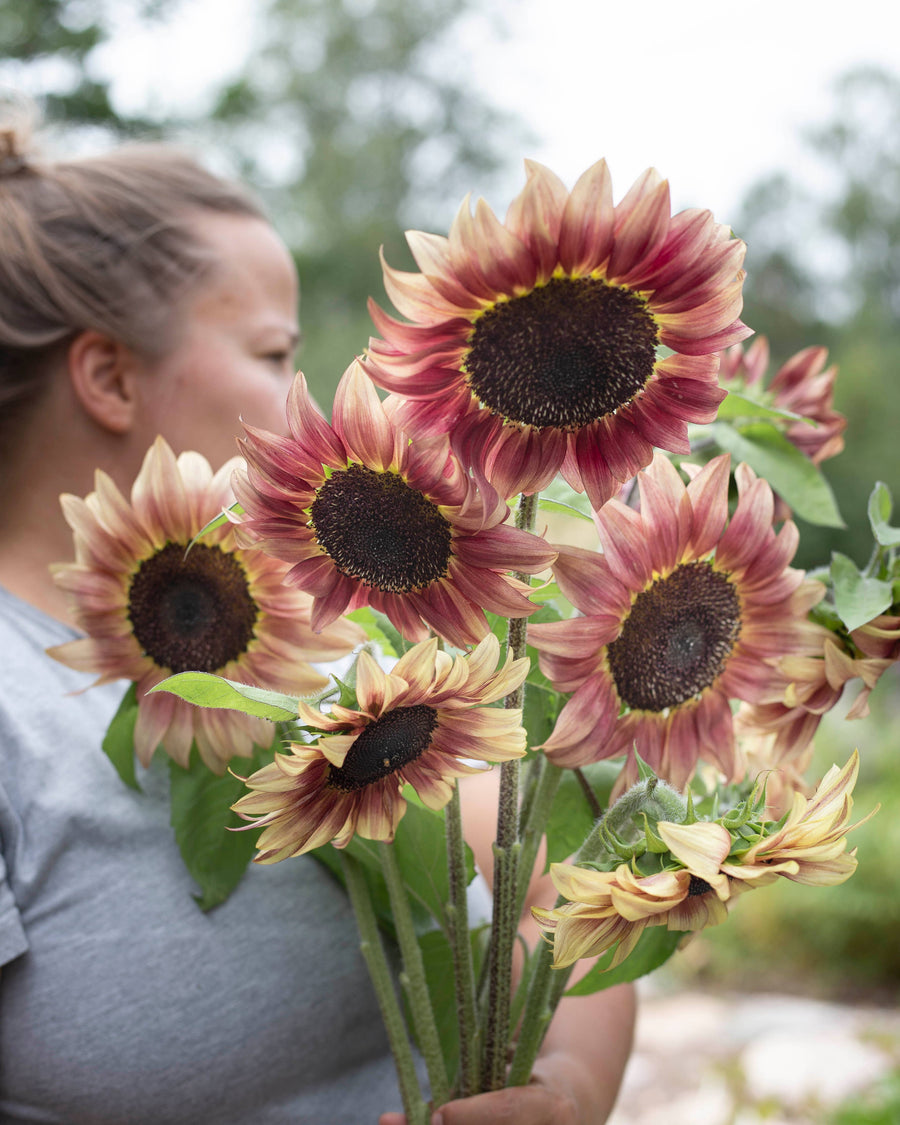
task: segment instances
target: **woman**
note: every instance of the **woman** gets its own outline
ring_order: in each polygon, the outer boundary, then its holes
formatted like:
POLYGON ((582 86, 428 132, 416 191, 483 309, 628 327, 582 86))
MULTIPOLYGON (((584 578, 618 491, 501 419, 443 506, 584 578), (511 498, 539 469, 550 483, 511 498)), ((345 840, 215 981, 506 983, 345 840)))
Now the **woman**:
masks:
MULTIPOLYGON (((47 566, 71 556, 71 536, 59 512, 59 493, 87 494, 98 466, 126 490, 158 433, 178 452, 196 449, 216 467, 234 453, 238 419, 279 431, 297 336, 297 284, 291 257, 251 199, 175 152, 151 147, 69 162, 42 163, 28 156, 25 133, 13 125, 0 133, 0 471, 4 485, 0 532, 0 1121, 172 1123, 305 1122, 338 1125, 398 1121, 393 1069, 345 894, 313 859, 250 869, 228 902, 206 914, 198 910, 169 825, 165 766, 157 753, 136 792, 123 786, 99 746, 123 690, 119 683, 71 696, 90 681, 48 659, 44 650, 76 636, 47 566)), ((493 1121, 504 1098, 515 1122, 603 1122, 611 1108, 630 1042, 631 994, 616 992, 563 1005, 533 1087, 453 1103, 442 1110, 444 1125, 493 1121), (604 1043, 601 1026, 620 1029, 604 1043)))

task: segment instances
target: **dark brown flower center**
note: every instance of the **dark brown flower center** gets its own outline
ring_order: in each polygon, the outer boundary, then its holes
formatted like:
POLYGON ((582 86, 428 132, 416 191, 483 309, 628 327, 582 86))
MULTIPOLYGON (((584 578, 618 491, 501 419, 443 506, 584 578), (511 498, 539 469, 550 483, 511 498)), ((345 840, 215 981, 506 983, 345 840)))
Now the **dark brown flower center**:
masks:
POLYGON ((451 525, 435 504, 395 473, 377 471, 352 463, 346 470, 337 471, 319 488, 311 509, 311 523, 317 539, 339 570, 346 575, 384 592, 404 593, 423 588, 446 574, 451 552, 451 525))
POLYGON ((215 546, 195 545, 185 556, 186 544, 167 543, 161 550, 141 563, 131 582, 128 600, 128 615, 136 638, 142 649, 159 667, 171 669, 174 673, 191 670, 214 672, 243 655, 253 637, 259 609, 250 594, 246 572, 236 557, 215 546))
POLYGON ((680 566, 667 577, 658 579, 636 597, 619 637, 608 646, 609 664, 620 698, 631 708, 658 712, 685 702, 709 687, 721 673, 737 641, 741 628, 740 603, 736 590, 726 576, 706 562, 695 562, 680 566))
POLYGON ((624 406, 645 386, 654 369, 658 336, 656 325, 643 300, 628 289, 612 286, 599 279, 587 278, 555 278, 523 295, 494 305, 475 321, 464 365, 470 387, 482 404, 512 423, 573 429, 592 423, 624 406))
POLYGON ((437 712, 426 704, 409 707, 399 707, 389 711, 364 729, 347 753, 342 768, 332 767, 329 772, 328 784, 346 792, 357 791, 387 776, 420 757, 429 747, 433 731, 438 723, 437 712))
POLYGON ((692 874, 690 878, 688 889, 688 897, 699 897, 706 894, 712 889, 710 884, 702 878, 692 874))

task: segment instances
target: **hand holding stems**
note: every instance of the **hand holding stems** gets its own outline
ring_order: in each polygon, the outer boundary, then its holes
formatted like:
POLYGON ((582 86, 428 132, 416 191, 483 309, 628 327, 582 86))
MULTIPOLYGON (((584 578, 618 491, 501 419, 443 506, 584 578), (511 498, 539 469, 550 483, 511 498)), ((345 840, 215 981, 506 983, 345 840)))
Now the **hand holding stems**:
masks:
MULTIPOLYGON (((496 1122, 508 1122, 512 1125, 603 1125, 612 1110, 630 1050, 634 1020, 634 993, 631 986, 619 986, 607 991, 562 1001, 558 1008, 529 1085, 504 1089, 448 1102, 430 1118, 433 1125, 492 1125, 496 1122)), ((380 1115, 379 1125, 406 1125, 406 1117, 398 1112, 380 1115)))
MULTIPOLYGON (((633 986, 623 985, 586 996, 563 998, 556 1009, 528 1085, 507 1088, 446 1103, 431 1119, 444 1125, 491 1125, 498 1120, 522 1125, 603 1125, 613 1108, 632 1046, 636 1004, 633 986)), ((460 787, 467 841, 486 880, 492 882, 493 832, 499 781, 497 771, 464 780, 460 787)), ((541 940, 530 909, 533 902, 546 901, 555 893, 548 876, 538 874, 544 865, 542 856, 538 857, 518 928, 531 945, 541 940)), ((403 1114, 387 1113, 380 1117, 378 1125, 406 1125, 403 1114)), ((578 979, 592 966, 587 962, 577 964, 572 979, 578 979)), ((521 966, 515 963, 516 976, 521 966)))

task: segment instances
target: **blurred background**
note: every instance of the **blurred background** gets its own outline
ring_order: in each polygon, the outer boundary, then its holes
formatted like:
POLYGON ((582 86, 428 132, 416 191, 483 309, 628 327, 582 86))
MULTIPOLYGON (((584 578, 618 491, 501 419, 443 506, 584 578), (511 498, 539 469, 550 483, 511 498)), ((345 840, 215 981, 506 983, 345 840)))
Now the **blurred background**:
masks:
MULTIPOLYGON (((141 0, 0 0, 0 82, 35 96, 47 121, 46 146, 57 155, 100 150, 121 139, 159 137, 183 143, 219 172, 239 176, 255 188, 296 256, 302 284, 303 368, 319 401, 328 405, 341 372, 370 336, 366 297, 384 301, 377 247, 399 268, 413 268, 401 233, 410 226, 445 233, 466 191, 485 196, 500 216, 523 183, 523 156, 547 162, 569 185, 601 155, 608 159, 618 195, 651 163, 670 179, 674 207, 707 206, 749 244, 744 320, 771 341, 773 369, 803 346, 823 344, 840 368, 835 403, 849 419, 845 452, 825 466, 847 525, 844 531, 802 526, 801 565, 825 562, 836 549, 865 564, 872 543, 864 510, 873 482, 883 479, 900 499, 898 328, 900 308, 900 57, 877 0, 858 0, 851 6, 820 0, 615 4, 599 0, 141 0)), ((817 741, 816 775, 860 745, 864 764, 856 805, 865 814, 880 800, 883 811, 857 834, 861 869, 847 885, 828 890, 789 886, 766 892, 719 931, 704 934, 673 964, 673 985, 792 992, 831 1001, 894 1005, 900 980, 900 769, 896 678, 884 677, 871 719, 851 725, 830 714, 817 741)), ((872 1109, 829 1122, 900 1122, 900 1081, 872 1109)), ((719 1117, 699 1115, 697 1125, 719 1125, 719 1117)))

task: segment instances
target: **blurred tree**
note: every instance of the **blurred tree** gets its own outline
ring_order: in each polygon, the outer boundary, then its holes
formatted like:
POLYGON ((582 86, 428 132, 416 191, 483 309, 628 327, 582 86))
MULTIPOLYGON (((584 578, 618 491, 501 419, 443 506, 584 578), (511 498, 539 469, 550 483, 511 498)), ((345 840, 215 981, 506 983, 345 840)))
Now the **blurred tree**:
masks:
MULTIPOLYGON (((95 73, 92 58, 96 49, 109 39, 113 24, 112 0, 0 0, 0 84, 33 96, 40 104, 48 125, 98 129, 118 138, 159 133, 159 123, 146 116, 123 115, 115 109, 110 99, 108 79, 95 73)), ((117 0, 117 14, 126 8, 141 20, 151 21, 166 17, 171 7, 171 0, 117 0)))
POLYGON ((885 480, 900 504, 900 477, 894 420, 900 415, 900 383, 895 376, 900 306, 900 77, 876 68, 849 71, 834 83, 831 118, 807 132, 806 141, 815 175, 801 179, 781 171, 760 181, 748 190, 735 230, 748 242, 745 321, 770 339, 774 362, 780 363, 802 347, 823 343, 840 369, 835 398, 837 408, 849 417, 845 453, 825 466, 848 526, 846 533, 804 527, 801 561, 805 564, 825 558, 835 548, 865 563, 871 541, 864 508, 875 479, 885 480))
POLYGON ((383 244, 390 264, 414 269, 400 231, 415 225, 445 231, 464 192, 477 184, 484 190, 510 143, 521 137, 521 127, 483 103, 456 66, 452 46, 453 31, 474 4, 468 0, 274 0, 260 22, 264 41, 249 57, 243 74, 224 91, 216 111, 217 141, 235 153, 238 172, 266 196, 278 226, 296 252, 303 290, 301 309, 305 339, 301 362, 315 393, 325 406, 346 364, 366 346, 371 330, 365 298, 383 294, 377 248, 383 244))

